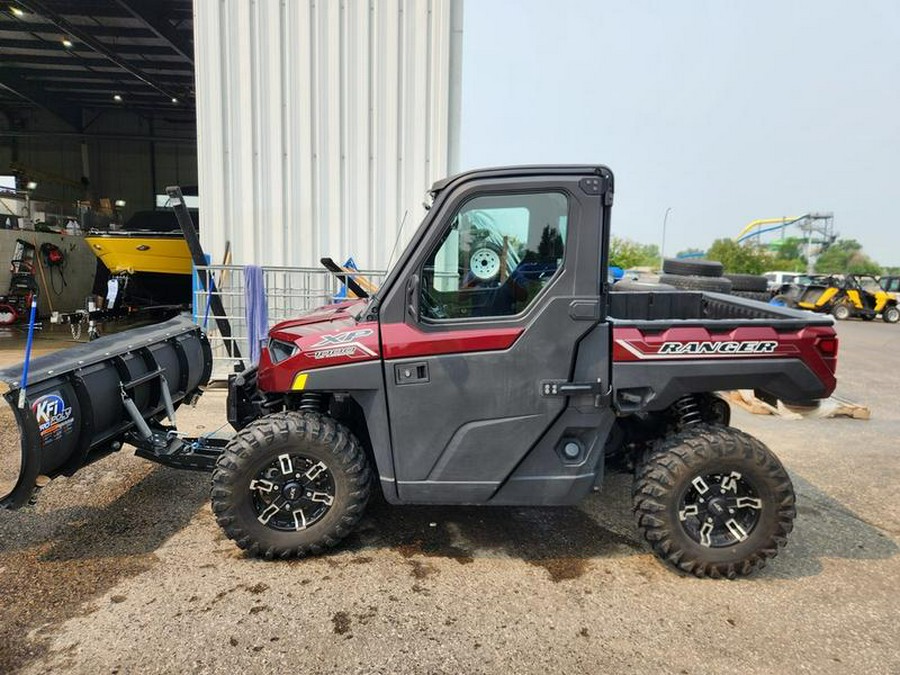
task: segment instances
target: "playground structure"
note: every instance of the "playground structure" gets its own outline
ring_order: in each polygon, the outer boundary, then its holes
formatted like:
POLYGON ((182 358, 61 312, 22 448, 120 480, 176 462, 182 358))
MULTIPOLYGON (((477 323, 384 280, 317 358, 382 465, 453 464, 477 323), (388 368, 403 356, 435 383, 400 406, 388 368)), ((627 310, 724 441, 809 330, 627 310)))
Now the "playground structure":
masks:
POLYGON ((785 240, 787 228, 796 226, 802 231, 805 242, 808 274, 814 273, 816 259, 838 238, 834 230, 834 214, 830 212, 810 212, 799 216, 788 216, 777 218, 756 219, 747 224, 738 234, 735 238, 737 242, 742 243, 756 239, 756 243, 760 246, 772 247, 785 240), (764 244, 762 235, 780 233, 780 237, 764 244))

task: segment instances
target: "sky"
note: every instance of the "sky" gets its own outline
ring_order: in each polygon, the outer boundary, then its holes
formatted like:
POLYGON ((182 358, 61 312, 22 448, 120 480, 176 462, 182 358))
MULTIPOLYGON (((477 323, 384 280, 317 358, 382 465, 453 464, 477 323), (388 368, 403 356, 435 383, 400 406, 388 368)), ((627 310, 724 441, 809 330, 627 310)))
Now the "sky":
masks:
POLYGON ((644 243, 661 243, 664 214, 669 207, 665 251, 668 256, 689 247, 706 248, 716 238, 734 236, 752 219, 788 216, 814 211, 832 211, 838 236, 860 240, 866 252, 883 265, 900 265, 900 3, 896 0, 709 1, 588 0, 465 0, 459 169, 525 163, 599 163, 608 165, 617 177, 612 233, 644 243))

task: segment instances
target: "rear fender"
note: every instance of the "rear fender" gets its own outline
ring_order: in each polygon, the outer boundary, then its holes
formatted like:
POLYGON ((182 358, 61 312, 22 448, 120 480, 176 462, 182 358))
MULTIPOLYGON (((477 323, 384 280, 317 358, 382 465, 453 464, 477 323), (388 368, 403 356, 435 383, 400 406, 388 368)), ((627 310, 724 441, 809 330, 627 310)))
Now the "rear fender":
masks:
POLYGON ((777 332, 773 326, 742 326, 728 332, 714 333, 703 327, 685 327, 671 328, 661 333, 644 333, 633 327, 617 328, 614 333, 614 355, 612 381, 615 407, 623 414, 663 410, 686 394, 739 389, 757 389, 782 400, 793 401, 827 398, 834 391, 837 350, 836 336, 832 326, 809 326, 794 332, 777 332))

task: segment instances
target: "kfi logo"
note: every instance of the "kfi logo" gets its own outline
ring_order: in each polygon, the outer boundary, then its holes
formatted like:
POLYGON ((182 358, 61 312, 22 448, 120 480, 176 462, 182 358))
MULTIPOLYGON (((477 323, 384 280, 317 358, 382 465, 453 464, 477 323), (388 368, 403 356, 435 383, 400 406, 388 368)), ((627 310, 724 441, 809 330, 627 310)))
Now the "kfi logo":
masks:
POLYGON ((352 343, 361 338, 366 337, 372 334, 374 330, 368 329, 363 329, 347 332, 322 336, 319 342, 312 345, 312 348, 316 348, 330 346, 337 346, 352 343))
POLYGON ((32 410, 38 423, 39 429, 42 433, 50 428, 67 420, 72 416, 72 407, 66 407, 65 400, 56 392, 42 396, 32 403, 32 410))

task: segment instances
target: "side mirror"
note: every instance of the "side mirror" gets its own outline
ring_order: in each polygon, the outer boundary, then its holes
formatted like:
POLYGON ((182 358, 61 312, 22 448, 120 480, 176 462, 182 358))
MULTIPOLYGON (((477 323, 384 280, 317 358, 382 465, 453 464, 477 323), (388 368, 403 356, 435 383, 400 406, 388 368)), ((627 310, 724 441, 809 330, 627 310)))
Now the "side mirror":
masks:
POLYGON ((408 279, 406 287, 406 301, 408 314, 414 319, 418 320, 419 310, 419 278, 417 274, 413 274, 408 279))

